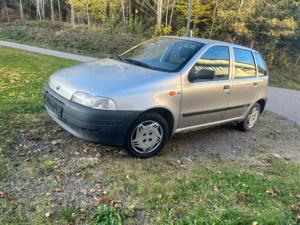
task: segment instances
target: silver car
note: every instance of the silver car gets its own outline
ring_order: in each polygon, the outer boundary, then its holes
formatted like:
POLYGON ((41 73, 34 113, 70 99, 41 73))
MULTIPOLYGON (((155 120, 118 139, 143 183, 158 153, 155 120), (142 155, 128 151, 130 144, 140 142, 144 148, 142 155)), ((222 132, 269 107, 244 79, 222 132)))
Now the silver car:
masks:
POLYGON ((168 139, 178 134, 201 129, 231 122, 237 122, 237 126, 245 132, 253 129, 260 115, 264 110, 267 100, 268 71, 262 58, 258 52, 252 49, 228 43, 204 39, 167 36, 169 37, 157 37, 143 42, 116 56, 74 66, 55 72, 50 78, 44 89, 44 103, 49 114, 57 124, 75 136, 84 140, 105 145, 124 146, 128 153, 133 156, 143 158, 150 157, 161 151, 168 139))

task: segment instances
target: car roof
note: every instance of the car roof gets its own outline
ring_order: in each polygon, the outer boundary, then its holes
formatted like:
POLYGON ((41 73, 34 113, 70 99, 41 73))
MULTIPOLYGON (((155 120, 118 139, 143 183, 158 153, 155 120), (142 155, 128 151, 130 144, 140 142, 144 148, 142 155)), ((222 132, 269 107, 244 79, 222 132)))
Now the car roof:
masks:
POLYGON ((216 40, 200 38, 192 37, 176 36, 161 36, 159 37, 168 38, 174 38, 178 39, 194 41, 199 42, 205 44, 213 43, 218 44, 224 44, 229 45, 233 47, 246 49, 251 51, 258 52, 255 50, 244 46, 238 45, 231 43, 230 43, 216 40))

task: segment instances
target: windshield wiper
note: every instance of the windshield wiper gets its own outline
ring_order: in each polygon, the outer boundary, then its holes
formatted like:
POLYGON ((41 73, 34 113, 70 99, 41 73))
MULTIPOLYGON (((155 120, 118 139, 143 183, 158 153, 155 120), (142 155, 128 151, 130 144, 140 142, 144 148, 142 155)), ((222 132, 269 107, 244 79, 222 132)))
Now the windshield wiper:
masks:
POLYGON ((121 56, 117 55, 114 57, 116 57, 123 62, 125 61, 121 56))
POLYGON ((125 61, 135 64, 143 66, 149 68, 153 70, 155 70, 155 68, 143 62, 137 60, 131 59, 124 59, 125 61))

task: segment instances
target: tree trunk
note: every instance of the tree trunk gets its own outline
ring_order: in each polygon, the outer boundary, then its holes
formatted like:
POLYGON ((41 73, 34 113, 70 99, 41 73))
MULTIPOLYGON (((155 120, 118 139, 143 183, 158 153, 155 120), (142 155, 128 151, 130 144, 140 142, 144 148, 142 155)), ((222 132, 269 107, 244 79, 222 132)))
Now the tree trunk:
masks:
POLYGON ((60 4, 60 0, 58 0, 58 5, 59 17, 59 21, 62 21, 61 12, 60 4))
POLYGON ((7 7, 6 0, 4 0, 4 5, 6 10, 7 22, 9 22, 9 16, 7 7))
POLYGON ((295 67, 296 67, 298 62, 300 58, 300 54, 299 57, 298 57, 294 66, 295 67))
POLYGON ((123 25, 125 28, 125 11, 124 4, 124 0, 121 0, 122 6, 122 10, 123 16, 122 21, 123 19, 123 25))
POLYGON ((213 20, 211 28, 209 35, 210 36, 208 38, 212 37, 211 36, 215 21, 215 14, 218 4, 217 6, 218 2, 219 1, 216 1, 216 5, 213 12, 213 20))
POLYGON ((89 13, 88 6, 88 2, 86 0, 86 8, 88 21, 88 25, 90 28, 90 24, 89 13))
POLYGON ((41 0, 42 16, 43 21, 45 18, 45 0, 41 0))
POLYGON ((71 7, 71 23, 74 24, 75 24, 75 11, 74 2, 72 2, 71 7))
POLYGON ((106 20, 110 19, 110 7, 109 2, 108 0, 106 7, 106 20))
POLYGON ((167 27, 168 14, 169 6, 169 0, 168 0, 167 4, 166 17, 166 23, 165 27, 167 27))
POLYGON ((53 0, 50 0, 51 13, 52 21, 54 21, 54 11, 53 0))
POLYGON ((173 5, 170 18, 169 26, 171 26, 172 19, 173 13, 174 8, 177 0, 175 0, 173 4, 173 5))
POLYGON ((24 20, 24 14, 23 9, 22 0, 20 0, 20 1, 19 5, 20 3, 19 9, 20 7, 21 20, 24 20))
POLYGON ((160 27, 161 23, 162 15, 163 0, 157 0, 157 25, 159 25, 160 27))
MULTIPOLYGON (((196 27, 198 18, 198 14, 196 14, 194 23, 193 28, 193 32, 195 32, 196 27)), ((198 0, 197 2, 197 6, 201 5, 200 4, 200 1, 198 0)))
POLYGON ((244 0, 241 0, 239 5, 238 12, 236 17, 235 26, 235 33, 236 33, 234 38, 233 37, 233 42, 234 44, 237 37, 237 32, 236 34, 237 26, 237 24, 240 12, 244 2, 244 0))
POLYGON ((131 4, 131 0, 128 0, 128 18, 129 16, 128 20, 130 24, 131 22, 131 9, 132 11, 131 4))

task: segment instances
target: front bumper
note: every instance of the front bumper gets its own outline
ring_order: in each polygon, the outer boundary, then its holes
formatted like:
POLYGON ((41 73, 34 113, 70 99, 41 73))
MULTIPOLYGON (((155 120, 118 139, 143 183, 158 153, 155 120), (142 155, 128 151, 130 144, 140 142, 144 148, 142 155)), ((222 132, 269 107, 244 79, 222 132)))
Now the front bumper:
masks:
POLYGON ((50 99, 62 108, 59 116, 58 116, 46 107, 48 113, 56 123, 60 125, 64 129, 73 135, 81 139, 91 142, 107 145, 121 146, 123 145, 129 128, 132 123, 143 111, 117 111, 101 110, 89 108, 66 99, 55 92, 46 84, 44 88, 44 99, 50 99))

